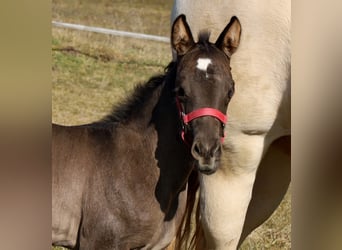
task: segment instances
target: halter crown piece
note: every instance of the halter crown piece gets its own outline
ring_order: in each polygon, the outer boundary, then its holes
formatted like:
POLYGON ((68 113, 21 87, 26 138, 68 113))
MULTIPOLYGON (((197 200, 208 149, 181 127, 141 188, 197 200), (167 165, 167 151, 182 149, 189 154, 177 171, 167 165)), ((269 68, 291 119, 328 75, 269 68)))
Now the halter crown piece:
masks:
MULTIPOLYGON (((221 123, 222 127, 224 127, 228 119, 227 116, 220 111, 216 109, 207 107, 198 109, 186 114, 185 113, 181 104, 177 96, 176 99, 176 104, 183 124, 182 129, 181 135, 182 139, 187 145, 191 145, 189 141, 187 139, 185 135, 186 132, 185 129, 191 121, 200 117, 206 116, 210 116, 215 118, 219 120, 221 123)), ((221 138, 221 143, 223 143, 225 134, 221 138)))

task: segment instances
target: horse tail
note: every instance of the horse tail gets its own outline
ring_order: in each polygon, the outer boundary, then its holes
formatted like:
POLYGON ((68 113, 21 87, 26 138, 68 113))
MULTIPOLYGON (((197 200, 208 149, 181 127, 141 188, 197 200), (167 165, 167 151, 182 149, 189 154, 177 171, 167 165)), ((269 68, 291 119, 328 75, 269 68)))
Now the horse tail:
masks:
POLYGON ((178 229, 174 245, 176 250, 187 249, 199 250, 202 249, 204 237, 203 232, 201 225, 199 221, 200 217, 200 203, 198 200, 197 195, 199 187, 198 172, 195 170, 193 170, 189 177, 188 181, 187 200, 185 212, 183 216, 182 221, 178 229))

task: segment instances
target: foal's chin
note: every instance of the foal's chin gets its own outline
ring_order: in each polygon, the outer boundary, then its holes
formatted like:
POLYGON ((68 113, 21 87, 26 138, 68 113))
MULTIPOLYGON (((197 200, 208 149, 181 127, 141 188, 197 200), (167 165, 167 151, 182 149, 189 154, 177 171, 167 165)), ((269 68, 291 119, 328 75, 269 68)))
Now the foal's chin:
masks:
POLYGON ((209 163, 204 163, 202 159, 198 159, 200 160, 196 160, 196 165, 197 169, 201 174, 210 175, 214 174, 217 170, 219 166, 219 161, 215 159, 211 159, 213 160, 208 164, 209 163))

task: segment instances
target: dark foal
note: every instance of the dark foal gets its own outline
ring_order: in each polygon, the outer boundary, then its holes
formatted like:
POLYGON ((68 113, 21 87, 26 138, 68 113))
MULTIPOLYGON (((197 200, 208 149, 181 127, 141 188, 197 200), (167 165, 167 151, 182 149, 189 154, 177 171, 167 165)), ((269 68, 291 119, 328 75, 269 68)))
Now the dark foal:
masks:
POLYGON ((52 190, 52 244, 78 249, 165 249, 174 238, 183 218, 186 205, 188 178, 195 165, 201 171, 210 172, 218 166, 221 149, 220 141, 223 134, 226 109, 234 89, 229 65, 231 52, 236 48, 229 36, 234 36, 230 28, 237 21, 232 21, 222 33, 216 44, 208 43, 208 36, 201 35, 198 43, 195 43, 183 14, 177 18, 172 27, 171 42, 178 56, 177 61, 169 65, 165 74, 151 78, 147 83, 137 88, 129 99, 101 121, 81 126, 67 126, 52 125, 52 169, 53 173, 52 190), (180 137, 188 138, 186 144, 180 137), (188 122, 184 117, 190 118, 188 122))

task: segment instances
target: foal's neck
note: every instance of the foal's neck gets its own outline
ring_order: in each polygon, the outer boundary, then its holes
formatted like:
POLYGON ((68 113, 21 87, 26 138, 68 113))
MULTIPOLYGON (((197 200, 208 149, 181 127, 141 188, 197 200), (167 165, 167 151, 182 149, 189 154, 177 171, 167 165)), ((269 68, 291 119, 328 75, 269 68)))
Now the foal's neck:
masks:
POLYGON ((186 191, 186 184, 193 165, 193 160, 188 147, 183 142, 180 135, 181 127, 180 119, 176 105, 174 93, 174 79, 166 79, 159 101, 154 109, 152 122, 158 134, 157 147, 155 154, 155 156, 158 161, 158 166, 160 170, 160 176, 156 188, 156 197, 160 204, 161 208, 165 213, 165 220, 170 220, 174 217, 178 207, 180 196, 184 198, 184 192, 181 196, 181 193, 186 191))

